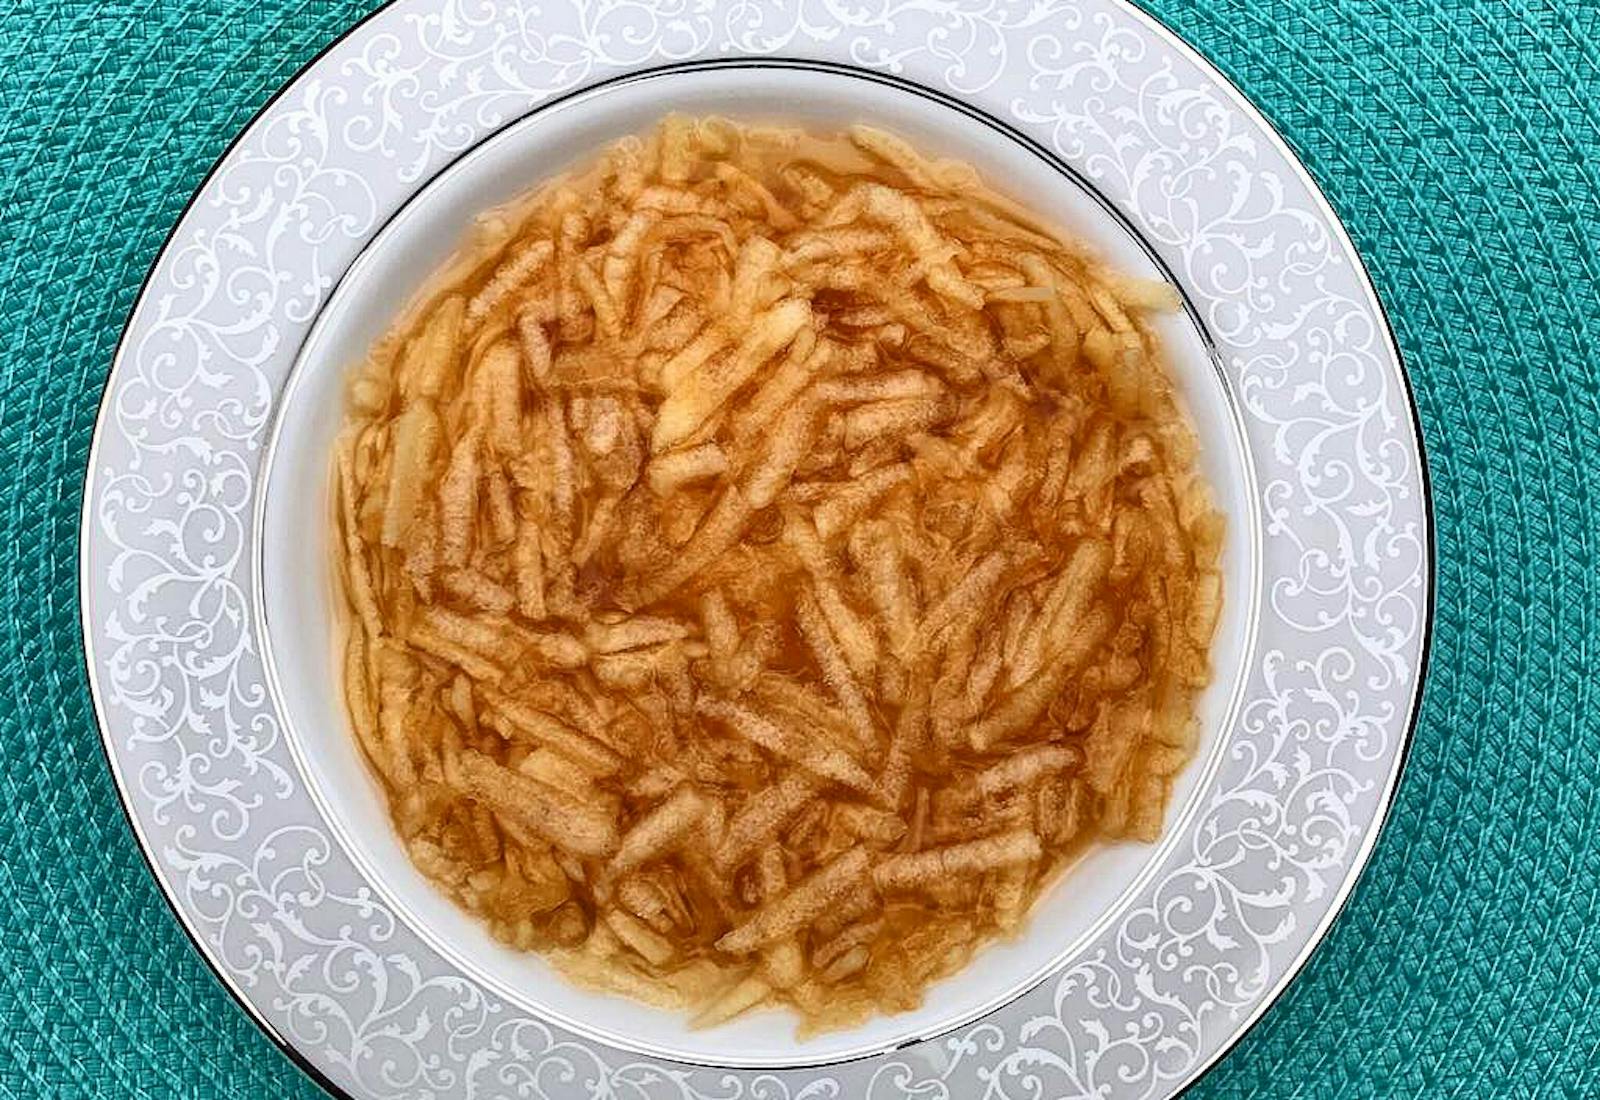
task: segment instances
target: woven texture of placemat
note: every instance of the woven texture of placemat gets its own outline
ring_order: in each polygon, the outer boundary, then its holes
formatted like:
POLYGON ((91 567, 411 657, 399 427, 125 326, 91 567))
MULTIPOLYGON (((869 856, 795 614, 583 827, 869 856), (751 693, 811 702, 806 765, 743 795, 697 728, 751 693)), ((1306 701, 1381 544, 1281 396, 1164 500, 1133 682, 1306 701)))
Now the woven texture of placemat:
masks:
MULTIPOLYGON (((1160 0, 1151 7, 1229 74, 1281 129, 1325 189, 1370 266, 1410 366, 1430 451, 1439 539, 1438 622, 1422 720, 1390 824, 1350 905, 1299 980, 1237 1049, 1192 1092, 1194 1097, 1585 1097, 1600 1094, 1600 714, 1595 702, 1597 463, 1600 448, 1600 5, 1337 0, 1160 0)), ((313 1097, 321 1094, 259 1034, 209 973, 160 897, 116 802, 85 688, 76 596, 80 488, 95 408, 123 320, 168 229, 225 144, 298 67, 365 11, 364 4, 303 0, 4 0, 0 12, 0 745, 0 1097, 313 1097)))

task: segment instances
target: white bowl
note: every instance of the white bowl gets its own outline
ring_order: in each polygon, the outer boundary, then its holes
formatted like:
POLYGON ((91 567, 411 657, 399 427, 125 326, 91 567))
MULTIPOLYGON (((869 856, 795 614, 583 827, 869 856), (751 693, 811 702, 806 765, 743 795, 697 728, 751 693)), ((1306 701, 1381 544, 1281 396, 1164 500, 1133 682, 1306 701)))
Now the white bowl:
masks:
MULTIPOLYGON (((412 867, 391 827, 378 785, 360 757, 342 710, 335 653, 328 494, 331 447, 341 420, 344 377, 430 272, 459 244, 474 215, 591 156, 611 140, 648 129, 667 111, 794 123, 827 130, 862 121, 896 131, 924 150, 970 161, 994 184, 1094 246, 1121 271, 1152 276, 1164 275, 1126 225, 1083 180, 992 120, 935 95, 861 74, 756 63, 649 74, 606 85, 541 108, 453 162, 381 231, 336 288, 304 345, 284 397, 269 447, 255 546, 269 682, 288 725, 288 738, 325 816, 389 905, 446 956, 511 1002, 573 1030, 619 1047, 697 1065, 780 1066, 819 1064, 877 1053, 969 1023, 1008 1001, 1063 964, 1089 940, 1099 922, 1157 861, 1161 845, 1109 844, 1096 847, 1041 900, 1020 937, 985 948, 971 965, 930 989, 922 1008, 843 1031, 797 1041, 792 1014, 777 1011, 753 1014, 716 1029, 692 1031, 680 1015, 570 985, 537 955, 507 950, 412 867)), ((1204 733, 1198 757, 1176 784, 1167 831, 1189 808, 1236 702, 1255 611, 1243 594, 1256 592, 1260 537, 1247 457, 1233 404, 1194 316, 1181 312, 1156 324, 1202 442, 1204 467, 1231 522, 1223 562, 1227 600, 1214 651, 1217 679, 1200 701, 1204 733)))

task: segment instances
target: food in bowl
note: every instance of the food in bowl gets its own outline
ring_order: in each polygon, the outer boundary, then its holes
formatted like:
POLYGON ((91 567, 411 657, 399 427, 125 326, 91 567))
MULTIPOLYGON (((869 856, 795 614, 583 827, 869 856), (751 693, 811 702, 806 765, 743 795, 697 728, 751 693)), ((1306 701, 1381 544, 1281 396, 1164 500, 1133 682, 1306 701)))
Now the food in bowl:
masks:
POLYGON ((1017 932, 1038 895, 1097 839, 1158 837, 1172 780, 1192 756, 1221 594, 1223 527, 1148 318, 1177 304, 1172 288, 1120 275, 959 163, 932 158, 870 126, 824 136, 786 127, 672 117, 487 215, 355 371, 336 457, 336 563, 344 606, 344 692, 353 727, 413 863, 509 946, 541 952, 573 980, 686 1011, 708 1026, 766 1004, 793 1008, 807 1030, 851 1026, 875 1013, 907 1010, 986 942, 1017 932))

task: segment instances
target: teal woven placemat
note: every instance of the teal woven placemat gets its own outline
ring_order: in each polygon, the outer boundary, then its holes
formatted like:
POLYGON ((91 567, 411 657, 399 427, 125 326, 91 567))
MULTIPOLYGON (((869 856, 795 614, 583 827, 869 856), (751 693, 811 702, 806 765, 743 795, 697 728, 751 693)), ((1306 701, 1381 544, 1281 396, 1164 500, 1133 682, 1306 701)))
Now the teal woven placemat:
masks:
MULTIPOLYGON (((1194 1095, 1198 1097, 1590 1096, 1600 1092, 1600 735, 1589 677, 1597 651, 1595 462, 1600 435, 1600 6, 1370 0, 1226 0, 1206 6, 1160 0, 1152 8, 1227 71, 1281 128, 1328 193, 1372 268, 1409 362, 1429 443, 1439 534, 1438 625, 1423 718, 1391 823, 1350 906, 1301 979, 1194 1095)), ((118 809, 89 709, 76 618, 76 536, 81 478, 97 399, 123 319, 167 230, 226 142, 297 68, 365 10, 362 3, 300 0, 8 0, 0 27, 0 681, 0 1097, 311 1097, 320 1095, 251 1025, 205 969, 161 900, 118 809)))

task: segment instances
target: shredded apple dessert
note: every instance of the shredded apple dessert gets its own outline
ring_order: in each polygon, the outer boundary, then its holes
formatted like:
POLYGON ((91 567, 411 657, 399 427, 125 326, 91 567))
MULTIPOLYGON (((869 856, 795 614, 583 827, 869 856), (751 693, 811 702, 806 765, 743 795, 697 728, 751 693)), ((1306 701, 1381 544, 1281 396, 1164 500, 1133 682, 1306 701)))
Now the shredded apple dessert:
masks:
POLYGON ((1014 932, 1049 882, 1097 838, 1156 838, 1173 778, 1191 757, 1221 597, 1222 527, 1147 317, 1176 304, 1170 288, 1121 276, 955 162, 925 158, 895 136, 861 126, 839 135, 675 117, 480 219, 471 242, 436 274, 355 375, 336 459, 337 566, 345 602, 344 683, 351 720, 414 864, 508 945, 541 952, 573 980, 684 1010, 709 1025, 759 1006, 790 1006, 810 1031, 916 1007, 933 981, 962 967, 985 942, 1014 932))

